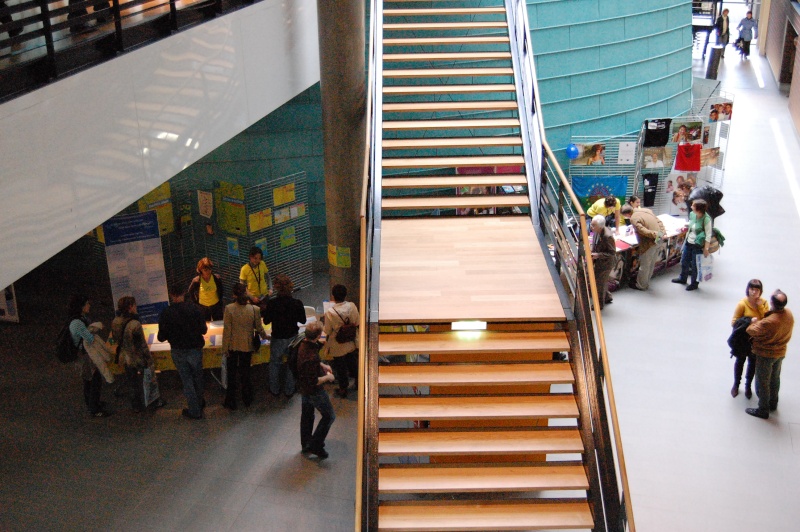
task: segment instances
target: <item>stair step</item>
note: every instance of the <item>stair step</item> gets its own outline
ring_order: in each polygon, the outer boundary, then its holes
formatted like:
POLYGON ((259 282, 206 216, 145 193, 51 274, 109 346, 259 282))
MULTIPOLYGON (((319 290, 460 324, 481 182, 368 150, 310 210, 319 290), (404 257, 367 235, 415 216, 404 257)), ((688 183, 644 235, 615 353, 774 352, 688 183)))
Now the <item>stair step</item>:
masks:
POLYGON ((422 501, 414 503, 401 502, 381 503, 378 509, 378 529, 382 532, 458 531, 578 529, 593 529, 595 526, 589 506, 585 500, 567 501, 540 500, 533 500, 452 502, 448 501, 422 501))
POLYGON ((383 42, 384 46, 403 46, 426 45, 468 45, 491 44, 506 44, 510 42, 508 35, 503 33, 499 33, 494 35, 453 37, 447 37, 403 38, 384 38, 383 42))
POLYGON ((391 54, 383 54, 384 63, 391 62, 399 62, 404 61, 408 62, 419 61, 465 61, 488 60, 510 60, 511 56, 510 52, 501 52, 464 52, 442 53, 413 53, 391 54))
POLYGON ((427 94, 469 94, 499 92, 516 92, 516 87, 512 84, 489 84, 485 85, 448 85, 410 86, 383 86, 383 93, 388 96, 427 94))
POLYGON ((556 430, 488 431, 436 431, 428 430, 393 432, 383 432, 379 433, 378 454, 385 456, 433 455, 496 455, 542 453, 583 453, 584 450, 579 431, 575 429, 556 430))
POLYGON ((527 186, 527 181, 524 175, 467 175, 463 176, 437 176, 415 177, 386 177, 382 179, 382 188, 387 189, 420 188, 431 188, 489 186, 516 185, 527 186))
POLYGON ((527 207, 529 203, 527 196, 519 195, 485 196, 477 195, 465 195, 456 197, 398 198, 382 198, 382 210, 415 210, 468 208, 481 209, 497 207, 527 207))
POLYGON ((483 420, 504 419, 578 418, 577 403, 572 395, 551 395, 456 397, 442 396, 386 397, 379 398, 378 415, 379 420, 456 420, 479 419, 483 420))
POLYGON ((570 366, 565 362, 546 362, 548 363, 525 364, 470 364, 448 365, 419 364, 384 366, 379 368, 378 385, 395 386, 448 386, 471 385, 479 386, 504 385, 527 385, 572 383, 574 379, 570 366))
POLYGON ((451 120, 423 120, 401 121, 383 121, 383 130, 416 130, 439 129, 456 129, 463 128, 467 129, 486 128, 518 128, 520 124, 518 118, 509 118, 505 119, 473 119, 451 120))
POLYGON ((480 8, 437 8, 383 9, 384 16, 417 16, 432 15, 436 16, 457 15, 462 15, 466 14, 470 15, 493 14, 505 14, 505 7, 484 7, 480 8))
POLYGON ((384 70, 383 73, 384 78, 414 78, 437 77, 468 77, 491 76, 513 76, 513 68, 507 67, 497 67, 495 68, 473 68, 433 69, 429 68, 409 69, 398 69, 384 70))
POLYGON ((419 31, 434 30, 485 29, 495 28, 497 29, 509 27, 506 21, 482 21, 474 22, 471 21, 467 22, 446 22, 424 23, 384 23, 382 28, 386 31, 419 31))
POLYGON ((510 156, 474 156, 452 157, 424 157, 402 158, 382 158, 382 168, 425 168, 456 167, 463 166, 468 167, 518 165, 525 165, 524 157, 520 155, 514 155, 510 156))
POLYGON ((557 490, 588 490, 588 482, 583 465, 573 465, 493 466, 480 465, 465 467, 433 466, 382 466, 379 470, 378 489, 380 493, 494 492, 557 490))
POLYGON ((566 333, 562 331, 542 332, 505 332, 487 331, 473 332, 464 333, 457 332, 441 333, 383 333, 379 335, 379 355, 412 354, 426 354, 521 353, 549 353, 566 351, 570 349, 566 333))
POLYGON ((493 111, 514 110, 518 109, 517 102, 512 100, 500 101, 490 101, 429 102, 395 103, 384 103, 381 109, 385 112, 425 112, 448 111, 493 111))
MULTIPOLYGON (((518 136, 512 136, 508 137, 436 137, 420 138, 398 139, 386 139, 382 140, 382 146, 383 150, 412 149, 451 148, 472 148, 495 147, 507 147, 522 146, 522 139, 518 136)), ((501 184, 510 184, 505 182, 501 184)))

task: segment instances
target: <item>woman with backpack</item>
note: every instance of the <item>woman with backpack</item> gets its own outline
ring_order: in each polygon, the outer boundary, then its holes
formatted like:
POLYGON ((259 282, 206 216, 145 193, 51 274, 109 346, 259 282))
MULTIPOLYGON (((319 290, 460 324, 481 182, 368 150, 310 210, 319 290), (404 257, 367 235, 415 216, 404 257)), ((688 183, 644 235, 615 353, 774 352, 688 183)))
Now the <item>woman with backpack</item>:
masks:
POLYGON ((269 390, 273 397, 278 397, 281 390, 281 385, 283 381, 283 391, 286 397, 291 397, 295 392, 295 384, 294 379, 284 360, 287 348, 292 340, 299 332, 298 323, 305 323, 306 319, 304 305, 299 299, 293 298, 293 282, 287 275, 279 274, 274 279, 273 287, 278 296, 273 299, 268 300, 261 314, 265 325, 272 322, 269 368, 269 390))
POLYGON ((102 384, 103 378, 101 373, 88 355, 84 346, 93 343, 95 336, 89 331, 88 326, 90 322, 87 316, 91 306, 88 297, 76 294, 71 297, 68 307, 69 329, 73 344, 79 348, 78 358, 81 376, 83 381, 84 399, 90 414, 94 417, 106 417, 111 414, 105 410, 105 404, 101 400, 102 384))
POLYGON ((338 389, 335 393, 338 397, 347 398, 348 390, 351 376, 358 380, 358 359, 357 326, 359 322, 359 313, 354 303, 345 301, 347 290, 345 286, 338 284, 332 288, 331 293, 334 304, 326 312, 324 318, 324 333, 327 337, 322 352, 325 359, 332 357, 332 369, 338 385, 338 389))
MULTIPOLYGON (((143 329, 137 313, 137 307, 135 298, 131 296, 124 296, 118 300, 116 317, 112 322, 111 329, 112 335, 117 341, 117 353, 119 357, 119 363, 124 366, 127 381, 133 389, 131 397, 131 405, 134 412, 142 412, 147 406, 144 399, 144 390, 143 373, 146 368, 154 368, 154 362, 144 335, 143 329)), ((156 402, 156 408, 160 408, 166 405, 165 401, 159 398, 156 402)))

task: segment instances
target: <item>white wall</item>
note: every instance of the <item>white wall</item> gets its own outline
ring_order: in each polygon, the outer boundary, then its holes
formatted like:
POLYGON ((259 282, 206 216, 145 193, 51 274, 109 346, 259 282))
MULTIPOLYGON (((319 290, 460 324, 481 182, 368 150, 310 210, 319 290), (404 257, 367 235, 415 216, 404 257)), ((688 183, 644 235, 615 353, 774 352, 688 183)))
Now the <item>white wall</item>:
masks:
POLYGON ((113 215, 319 80, 319 63, 316 0, 267 0, 230 14, 92 68, 0 106, 0 287, 7 286, 113 215))

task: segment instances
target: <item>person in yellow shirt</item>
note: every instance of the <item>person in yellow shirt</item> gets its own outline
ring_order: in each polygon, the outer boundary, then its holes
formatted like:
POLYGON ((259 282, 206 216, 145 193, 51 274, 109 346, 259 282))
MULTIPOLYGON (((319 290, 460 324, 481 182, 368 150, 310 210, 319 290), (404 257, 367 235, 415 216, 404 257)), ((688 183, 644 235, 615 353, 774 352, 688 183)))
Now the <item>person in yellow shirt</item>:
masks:
POLYGON ((188 300, 198 304, 203 312, 205 321, 222 320, 224 312, 223 293, 224 293, 221 277, 213 272, 213 263, 209 258, 205 257, 198 262, 196 271, 199 275, 193 279, 187 291, 188 300))
POLYGON ((253 304, 260 305, 264 304, 272 291, 271 286, 271 280, 269 277, 267 265, 263 261, 263 252, 259 247, 253 246, 249 252, 249 263, 242 266, 239 277, 241 282, 247 286, 247 294, 253 304))
POLYGON ((621 208, 620 200, 611 195, 609 196, 598 200, 591 205, 586 213, 588 218, 590 219, 597 215, 603 215, 606 219, 606 227, 612 228, 616 227, 618 233, 621 222, 620 208, 621 208))

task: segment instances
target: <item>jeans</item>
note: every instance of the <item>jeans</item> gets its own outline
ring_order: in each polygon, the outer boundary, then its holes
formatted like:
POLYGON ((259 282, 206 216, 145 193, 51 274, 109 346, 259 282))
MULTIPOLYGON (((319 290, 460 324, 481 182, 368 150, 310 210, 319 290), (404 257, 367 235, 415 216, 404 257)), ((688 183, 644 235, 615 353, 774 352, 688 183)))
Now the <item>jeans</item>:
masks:
POLYGON ((95 370, 92 376, 91 380, 83 380, 84 390, 84 396, 85 402, 90 414, 94 415, 102 410, 100 400, 102 388, 102 376, 100 371, 95 370))
POLYGON ((281 388, 281 382, 284 383, 284 392, 287 396, 292 395, 295 391, 295 382, 287 364, 282 361, 290 342, 293 338, 283 339, 279 339, 273 337, 270 346, 269 377, 269 388, 272 395, 279 395, 281 388))
POLYGON ((321 386, 319 390, 311 394, 302 396, 301 433, 301 444, 303 449, 320 450, 324 449, 325 440, 331 426, 336 418, 331 401, 326 391, 321 386), (316 430, 312 431, 314 423, 315 409, 319 411, 322 417, 317 425, 316 430))
POLYGON ((253 402, 253 391, 250 376, 250 372, 252 352, 248 352, 230 351, 227 361, 227 387, 225 399, 225 405, 232 407, 236 407, 237 383, 237 377, 241 379, 242 397, 243 402, 247 407, 253 402))
POLYGON ((183 385, 183 392, 186 397, 188 409, 190 415, 196 417, 202 415, 202 407, 204 387, 202 360, 202 351, 200 348, 188 349, 177 349, 173 348, 171 353, 173 362, 175 365, 183 385))
POLYGON ((144 396, 143 377, 138 368, 134 367, 126 366, 125 371, 126 379, 131 387, 131 406, 133 410, 140 411, 145 408, 144 401, 144 396))
POLYGON ((345 355, 333 358, 331 362, 331 368, 336 379, 340 391, 346 392, 349 387, 349 380, 351 376, 358 380, 358 351, 356 350, 345 355))
POLYGON ((699 246, 685 242, 683 248, 681 258, 681 269, 680 278, 684 280, 688 279, 689 283, 694 285, 699 284, 697 264, 697 256, 703 254, 703 246, 699 246))
POLYGON ((778 358, 770 358, 756 355, 756 367, 755 371, 756 387, 756 392, 759 398, 758 409, 766 413, 777 408, 780 385, 780 376, 782 364, 784 357, 778 358))
POLYGON ((747 389, 750 389, 756 370, 756 355, 751 353, 745 357, 735 357, 734 376, 734 384, 738 389, 743 372, 745 361, 747 361, 747 370, 745 376, 745 385, 747 389))

